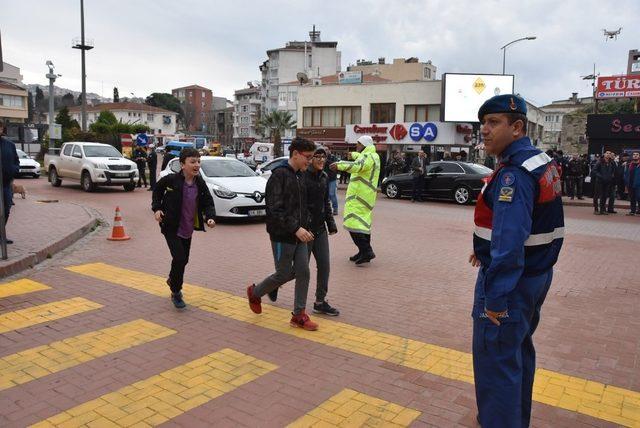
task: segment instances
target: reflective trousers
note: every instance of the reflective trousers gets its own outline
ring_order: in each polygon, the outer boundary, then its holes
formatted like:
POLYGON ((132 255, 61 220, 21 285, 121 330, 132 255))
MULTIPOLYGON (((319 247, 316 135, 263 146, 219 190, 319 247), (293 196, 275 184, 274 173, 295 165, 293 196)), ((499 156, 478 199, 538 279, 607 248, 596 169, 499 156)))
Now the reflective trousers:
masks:
POLYGON ((501 321, 500 327, 495 325, 484 315, 484 273, 480 270, 476 283, 473 312, 473 363, 477 406, 481 425, 486 428, 501 427, 529 427, 531 414, 532 392, 535 370, 535 351, 532 338, 540 319, 540 311, 552 281, 552 268, 548 271, 535 277, 521 277, 516 287, 508 296, 508 313, 501 321))

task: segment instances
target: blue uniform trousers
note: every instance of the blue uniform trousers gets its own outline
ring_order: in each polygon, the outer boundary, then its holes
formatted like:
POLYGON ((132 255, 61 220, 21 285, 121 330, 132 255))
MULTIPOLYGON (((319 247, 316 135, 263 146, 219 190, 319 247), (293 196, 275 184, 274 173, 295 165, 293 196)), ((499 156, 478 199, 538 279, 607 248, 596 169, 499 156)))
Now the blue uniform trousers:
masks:
POLYGON ((501 427, 512 428, 529 426, 531 412, 532 392, 535 370, 535 351, 532 338, 540 319, 540 310, 551 284, 553 273, 552 269, 540 275, 531 277, 521 277, 516 287, 508 296, 508 315, 501 319, 501 326, 494 325, 484 314, 484 274, 481 268, 476 282, 473 313, 473 362, 477 404, 481 426, 487 428, 501 427))

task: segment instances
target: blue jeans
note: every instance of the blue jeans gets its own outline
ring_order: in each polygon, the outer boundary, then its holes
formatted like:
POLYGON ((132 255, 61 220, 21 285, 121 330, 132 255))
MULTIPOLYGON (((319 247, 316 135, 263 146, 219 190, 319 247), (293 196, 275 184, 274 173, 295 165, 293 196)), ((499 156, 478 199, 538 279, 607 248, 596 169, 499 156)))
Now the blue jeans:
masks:
POLYGON ((333 180, 328 182, 328 188, 329 196, 331 203, 333 207, 333 210, 336 214, 338 211, 337 186, 337 180, 333 180))

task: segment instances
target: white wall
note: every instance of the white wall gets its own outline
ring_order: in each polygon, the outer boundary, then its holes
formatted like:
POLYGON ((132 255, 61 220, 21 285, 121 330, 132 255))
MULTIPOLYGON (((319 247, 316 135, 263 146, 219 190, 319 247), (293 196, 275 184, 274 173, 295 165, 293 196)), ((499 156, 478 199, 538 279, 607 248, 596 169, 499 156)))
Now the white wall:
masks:
MULTIPOLYGON (((176 134, 177 130, 177 113, 163 113, 157 112, 151 113, 136 111, 113 111, 114 116, 123 123, 140 124, 149 126, 154 134, 158 133, 158 130, 162 130, 161 133, 166 134, 176 134), (171 124, 163 124, 163 116, 170 115, 171 117, 171 124), (147 114, 153 114, 152 120, 148 120, 147 114), (128 116, 130 112, 132 115, 128 116)), ((99 116, 99 112, 87 112, 87 126, 95 122, 99 116)), ((78 112, 74 112, 70 114, 73 120, 74 119, 81 123, 81 114, 78 112)))
MULTIPOLYGON (((404 105, 429 105, 429 120, 439 120, 439 106, 441 102, 441 81, 424 81, 422 82, 409 82, 353 85, 324 85, 316 86, 306 85, 298 88, 298 118, 303 118, 303 107, 340 106, 361 106, 361 118, 363 124, 370 124, 370 103, 396 103, 396 122, 404 122, 404 105)), ((297 126, 302 127, 302 122, 297 126)))

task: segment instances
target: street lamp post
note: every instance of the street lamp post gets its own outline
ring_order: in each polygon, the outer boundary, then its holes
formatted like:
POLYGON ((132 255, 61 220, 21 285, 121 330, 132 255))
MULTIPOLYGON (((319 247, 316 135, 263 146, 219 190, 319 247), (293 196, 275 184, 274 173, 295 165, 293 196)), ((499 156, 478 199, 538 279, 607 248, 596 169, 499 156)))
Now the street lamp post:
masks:
POLYGON ((82 92, 81 115, 81 127, 83 131, 86 131, 87 122, 86 113, 86 78, 85 55, 85 51, 88 50, 93 49, 93 41, 85 40, 84 23, 84 1, 80 0, 81 26, 81 35, 80 39, 74 39, 72 48, 81 50, 81 70, 82 92))
POLYGON ((527 36, 529 37, 525 37, 514 40, 501 47, 501 50, 503 50, 503 56, 502 73, 504 76, 505 72, 506 51, 507 47, 518 42, 528 40, 535 40, 537 36, 527 36))

